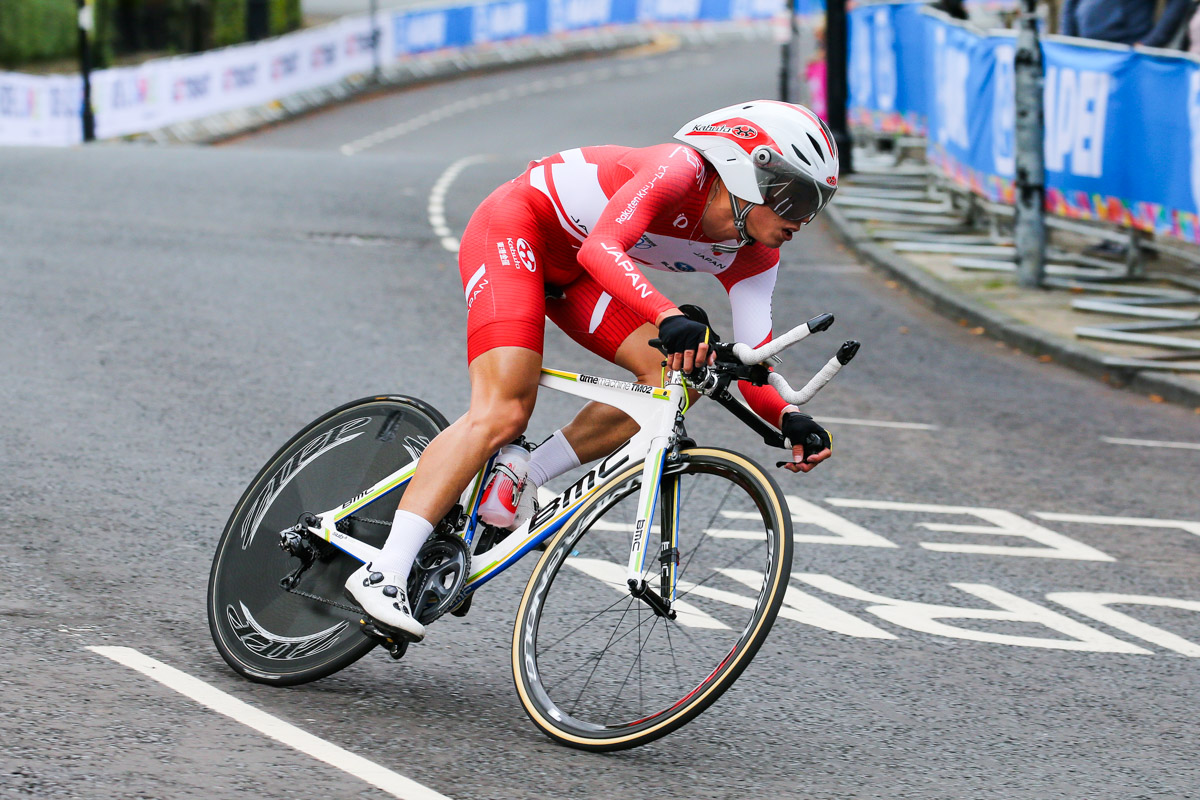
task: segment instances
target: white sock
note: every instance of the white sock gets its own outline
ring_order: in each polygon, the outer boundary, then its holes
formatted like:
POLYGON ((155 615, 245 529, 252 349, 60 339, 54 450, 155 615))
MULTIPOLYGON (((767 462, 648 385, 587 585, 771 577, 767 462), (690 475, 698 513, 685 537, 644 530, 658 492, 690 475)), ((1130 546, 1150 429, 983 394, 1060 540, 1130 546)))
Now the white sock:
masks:
POLYGON ((580 466, 580 460, 560 429, 534 450, 528 466, 527 479, 535 488, 539 488, 552 479, 580 466))
POLYGON ((433 530, 433 525, 418 515, 397 509, 389 535, 384 544, 380 555, 373 565, 373 569, 380 571, 386 570, 399 573, 406 578, 419 551, 433 530))

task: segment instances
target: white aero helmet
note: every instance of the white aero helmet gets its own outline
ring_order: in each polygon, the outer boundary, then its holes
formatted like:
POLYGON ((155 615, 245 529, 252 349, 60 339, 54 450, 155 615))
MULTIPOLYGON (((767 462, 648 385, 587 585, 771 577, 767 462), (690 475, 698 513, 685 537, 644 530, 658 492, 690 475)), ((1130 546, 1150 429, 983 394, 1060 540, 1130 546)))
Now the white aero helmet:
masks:
MULTIPOLYGON (((749 204, 765 204, 782 217, 794 222, 807 223, 829 202, 837 189, 839 170, 838 151, 828 126, 814 113, 804 106, 769 100, 756 100, 726 107, 701 116, 685 124, 673 137, 699 151, 718 173, 731 195, 749 204)), ((733 202, 735 221, 742 238, 737 248, 751 242, 745 231, 745 219, 751 206, 733 202)))

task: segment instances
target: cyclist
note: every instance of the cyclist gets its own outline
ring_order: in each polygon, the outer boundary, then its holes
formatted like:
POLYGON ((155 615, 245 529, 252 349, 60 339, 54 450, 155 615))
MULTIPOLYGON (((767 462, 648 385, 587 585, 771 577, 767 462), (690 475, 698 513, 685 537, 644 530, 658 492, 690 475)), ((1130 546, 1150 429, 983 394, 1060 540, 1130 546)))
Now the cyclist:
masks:
MULTIPOLYGON (((719 109, 685 124, 670 143, 643 148, 604 146, 568 150, 530 163, 522 175, 496 189, 471 216, 458 256, 468 312, 468 362, 472 391, 469 411, 430 442, 401 501, 380 557, 351 574, 345 589, 377 623, 420 639, 425 629, 412 615, 404 587, 419 548, 490 456, 524 432, 534 406, 541 366, 545 316, 587 349, 632 372, 639 383, 661 385, 661 353, 647 344, 657 336, 669 352, 668 367, 687 372, 710 361, 708 325, 687 317, 646 279, 643 268, 714 274, 729 294, 736 340, 758 346, 771 339, 771 299, 779 265, 778 249, 830 201, 838 185, 838 154, 829 128, 804 106, 760 100, 719 109)), ((612 406, 589 402, 572 421, 535 449, 528 468, 526 497, 550 479, 612 451, 636 432, 636 422, 612 406)), ((831 455, 829 433, 770 388, 742 383, 739 387, 751 409, 780 429, 794 449, 790 471, 806 472, 831 455), (811 433, 820 438, 818 453, 800 446, 811 433)))

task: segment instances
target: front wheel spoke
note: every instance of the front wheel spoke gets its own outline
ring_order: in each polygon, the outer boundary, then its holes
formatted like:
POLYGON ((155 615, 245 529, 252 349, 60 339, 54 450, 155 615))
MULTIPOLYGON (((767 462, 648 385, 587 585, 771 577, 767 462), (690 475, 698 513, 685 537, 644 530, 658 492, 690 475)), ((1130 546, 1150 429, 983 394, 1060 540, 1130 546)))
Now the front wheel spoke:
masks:
MULTIPOLYGON (((594 660, 598 661, 608 652, 613 649, 637 630, 636 625, 619 636, 608 641, 603 648, 587 658, 580 665, 564 676, 555 684, 554 688, 564 685, 570 678, 594 660)), ((675 627, 679 630, 696 650, 702 654, 706 653, 707 649, 700 647, 686 630, 674 623, 675 627)), ((614 629, 614 634, 619 629, 623 619, 618 621, 614 629)), ((669 621, 665 623, 665 628, 669 631, 673 624, 669 621)), ((624 609, 613 609, 627 613, 629 606, 624 609)), ((539 658, 544 652, 539 648, 538 652, 539 658)), ((635 600, 631 596, 621 600, 635 600)), ((546 686, 546 692, 550 693, 551 687, 546 686)))
MULTIPOLYGON (((721 574, 719 568, 715 568, 710 573, 701 580, 693 583, 691 587, 686 591, 678 595, 677 599, 681 599, 685 597, 695 589, 701 586, 721 574)), ((727 566, 731 567, 739 562, 749 553, 761 546, 765 542, 755 542, 739 553, 732 558, 727 566)), ((768 566, 770 561, 768 557, 768 566)))
MULTIPOLYGON (((730 481, 724 495, 716 506, 714 511, 708 522, 701 530, 707 530, 712 527, 716 519, 736 484, 730 481)), ((676 581, 680 580, 686 572, 695 556, 709 537, 703 535, 699 540, 696 546, 689 555, 687 561, 676 571, 676 581)))
MULTIPOLYGON (((578 705, 580 699, 590 683, 605 655, 608 651, 612 644, 612 640, 628 612, 631 606, 627 606, 623 615, 614 628, 613 633, 609 635, 609 640, 602 649, 596 661, 596 663, 576 698, 569 713, 574 714, 575 709, 578 705)), ((634 601, 634 598, 629 599, 634 601)))
MULTIPOLYGON (((616 692, 605 716, 606 722, 611 719, 612 711, 620 697, 624 688, 636 668, 639 674, 638 686, 639 690, 639 715, 644 707, 642 691, 641 668, 641 655, 653 632, 660 618, 655 614, 646 639, 643 643, 639 635, 639 646, 634 661, 616 692)), ((642 626, 641 618, 639 613, 638 631, 642 626)))
MULTIPOLYGON (((590 623, 606 613, 622 610, 615 607, 629 598, 625 597, 620 597, 608 607, 596 613, 588 619, 544 649, 539 648, 539 652, 543 653, 547 653, 567 638, 571 636, 590 623)), ((589 611, 587 612, 554 612, 559 614, 574 613, 593 613, 589 611)))
POLYGON ((671 637, 671 626, 667 625, 665 629, 668 645, 668 651, 670 652, 673 670, 676 680, 677 690, 682 694, 682 688, 683 684, 679 672, 679 667, 676 659, 674 646, 671 637))

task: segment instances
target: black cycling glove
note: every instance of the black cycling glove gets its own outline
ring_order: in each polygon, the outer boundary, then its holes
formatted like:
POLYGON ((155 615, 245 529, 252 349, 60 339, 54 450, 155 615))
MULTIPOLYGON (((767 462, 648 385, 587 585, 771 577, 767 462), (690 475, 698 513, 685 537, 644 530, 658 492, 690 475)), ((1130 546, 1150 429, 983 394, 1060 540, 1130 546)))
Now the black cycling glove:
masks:
POLYGON ((827 448, 832 447, 830 434, 818 424, 809 415, 798 412, 787 412, 783 417, 781 428, 788 446, 792 447, 802 445, 805 460, 827 448))
POLYGON ((659 326, 659 339, 668 354, 681 354, 688 350, 696 350, 699 344, 710 341, 710 330, 708 326, 682 315, 666 317, 659 326))

